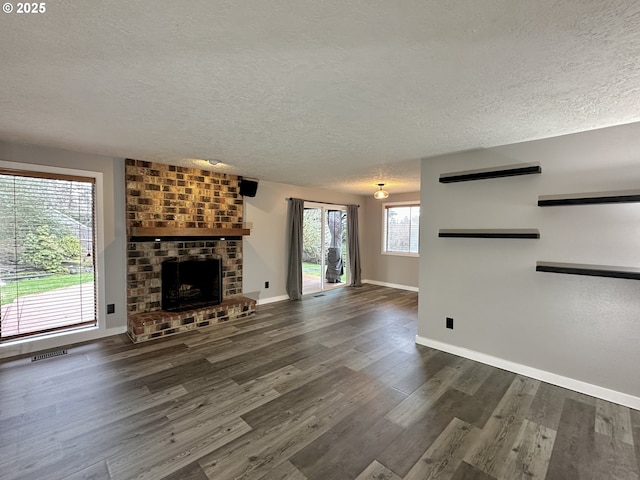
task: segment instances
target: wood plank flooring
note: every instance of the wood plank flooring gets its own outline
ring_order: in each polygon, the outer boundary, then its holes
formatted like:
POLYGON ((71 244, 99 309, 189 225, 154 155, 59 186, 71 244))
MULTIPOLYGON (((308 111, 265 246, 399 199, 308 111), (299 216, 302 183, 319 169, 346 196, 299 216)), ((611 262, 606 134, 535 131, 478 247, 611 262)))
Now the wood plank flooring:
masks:
POLYGON ((494 480, 535 479, 564 480, 596 479, 640 480, 640 412, 415 344, 418 294, 368 285, 357 289, 345 288, 296 301, 260 306, 254 317, 150 343, 132 345, 124 335, 68 347, 69 354, 32 363, 28 357, 0 361, 0 479, 91 479, 214 480, 239 479, 286 480, 494 480))

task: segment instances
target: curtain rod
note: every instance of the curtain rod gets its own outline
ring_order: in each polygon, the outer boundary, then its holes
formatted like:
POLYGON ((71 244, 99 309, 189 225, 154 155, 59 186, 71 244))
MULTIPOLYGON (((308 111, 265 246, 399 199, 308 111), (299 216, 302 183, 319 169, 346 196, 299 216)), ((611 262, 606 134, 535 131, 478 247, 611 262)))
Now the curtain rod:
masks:
MULTIPOLYGON (((340 203, 336 203, 323 201, 319 201, 304 199, 298 199, 306 202, 322 204, 333 205, 343 206, 347 206, 350 204, 340 203)), ((289 200, 293 198, 294 197, 285 197, 285 200, 289 200)), ((361 206, 359 205, 355 205, 359 208, 361 206)))

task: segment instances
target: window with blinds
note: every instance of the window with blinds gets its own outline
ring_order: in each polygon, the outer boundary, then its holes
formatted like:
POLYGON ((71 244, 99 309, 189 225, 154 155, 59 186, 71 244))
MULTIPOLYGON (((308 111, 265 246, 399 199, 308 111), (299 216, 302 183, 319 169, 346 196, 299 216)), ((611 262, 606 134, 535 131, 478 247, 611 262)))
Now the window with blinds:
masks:
POLYGON ((55 332, 68 329, 96 325, 96 287, 94 278, 95 212, 95 179, 38 172, 0 169, 0 341, 55 332))
POLYGON ((385 204, 383 210, 383 253, 411 255, 418 255, 419 251, 419 228, 420 204, 385 204))

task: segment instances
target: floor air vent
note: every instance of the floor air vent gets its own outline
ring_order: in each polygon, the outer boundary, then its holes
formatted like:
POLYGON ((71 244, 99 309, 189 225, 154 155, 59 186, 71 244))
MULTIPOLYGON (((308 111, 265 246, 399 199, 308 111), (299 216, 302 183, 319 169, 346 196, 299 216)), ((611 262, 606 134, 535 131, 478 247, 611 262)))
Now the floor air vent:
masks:
POLYGON ((319 295, 314 295, 314 298, 324 297, 326 295, 324 294, 317 294, 319 295))
POLYGON ((33 356, 31 360, 33 362, 63 355, 67 355, 67 350, 55 350, 57 351, 53 351, 40 354, 33 356))

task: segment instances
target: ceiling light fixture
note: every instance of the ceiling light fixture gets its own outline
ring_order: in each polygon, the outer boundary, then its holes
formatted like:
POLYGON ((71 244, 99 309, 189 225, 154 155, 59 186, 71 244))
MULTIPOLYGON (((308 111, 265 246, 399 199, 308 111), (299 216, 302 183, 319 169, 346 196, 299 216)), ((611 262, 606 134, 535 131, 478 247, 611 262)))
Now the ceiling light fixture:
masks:
POLYGON ((374 193, 374 198, 379 200, 381 199, 385 199, 389 197, 389 193, 385 190, 383 190, 383 188, 385 184, 381 183, 378 184, 379 190, 374 193))
POLYGON ((218 165, 219 161, 215 160, 208 160, 208 163, 213 166, 214 166, 218 165))

